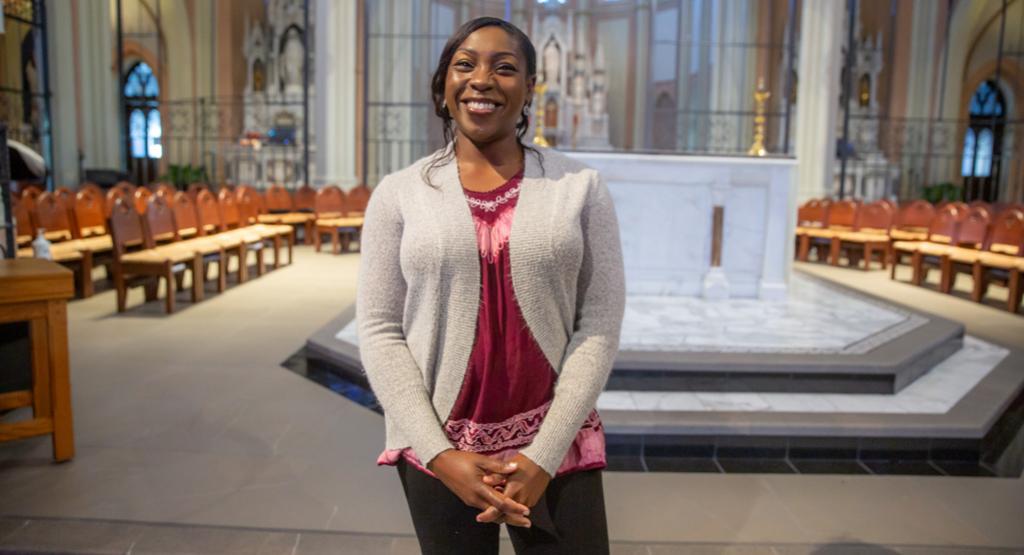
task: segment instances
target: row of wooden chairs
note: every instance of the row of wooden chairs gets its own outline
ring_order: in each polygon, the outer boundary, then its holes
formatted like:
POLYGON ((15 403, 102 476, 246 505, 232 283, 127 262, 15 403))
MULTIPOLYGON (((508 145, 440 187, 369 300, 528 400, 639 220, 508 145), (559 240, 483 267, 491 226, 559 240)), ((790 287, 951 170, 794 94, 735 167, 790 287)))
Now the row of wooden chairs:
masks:
POLYGON ((947 292, 952 290, 958 273, 970 273, 974 278, 973 300, 981 301, 990 283, 1001 283, 1009 289, 1008 309, 1015 313, 1021 302, 1020 271, 1024 270, 1024 207, 1017 205, 994 206, 983 202, 968 204, 953 202, 935 206, 922 199, 900 206, 884 199, 864 206, 855 200, 832 201, 812 200, 799 208, 797 233, 797 258, 806 262, 812 249, 816 250, 818 260, 823 260, 826 249, 830 264, 838 265, 843 251, 852 265, 863 259, 865 271, 876 256, 884 269, 891 263, 891 277, 895 278, 896 266, 909 261, 913 272, 912 283, 923 284, 929 268, 941 268, 940 290, 947 292))

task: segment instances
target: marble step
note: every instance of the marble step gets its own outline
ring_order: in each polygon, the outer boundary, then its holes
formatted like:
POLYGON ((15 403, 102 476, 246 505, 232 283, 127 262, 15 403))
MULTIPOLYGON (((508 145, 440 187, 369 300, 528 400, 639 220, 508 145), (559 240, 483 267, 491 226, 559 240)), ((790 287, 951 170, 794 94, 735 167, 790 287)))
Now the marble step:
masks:
POLYGON ((962 346, 964 330, 963 325, 933 316, 926 316, 927 321, 914 329, 883 341, 864 353, 763 353, 644 351, 620 351, 606 389, 628 391, 775 392, 804 393, 839 393, 892 394, 901 390, 927 371, 958 351, 962 346))

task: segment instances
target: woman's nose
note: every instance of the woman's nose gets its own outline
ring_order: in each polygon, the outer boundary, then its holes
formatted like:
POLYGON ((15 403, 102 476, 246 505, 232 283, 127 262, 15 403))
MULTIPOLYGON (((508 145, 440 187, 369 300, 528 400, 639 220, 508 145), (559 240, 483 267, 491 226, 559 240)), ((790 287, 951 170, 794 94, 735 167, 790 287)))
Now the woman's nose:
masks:
POLYGON ((481 90, 489 88, 493 85, 491 71, 481 66, 476 68, 472 75, 471 74, 470 84, 474 89, 481 90))

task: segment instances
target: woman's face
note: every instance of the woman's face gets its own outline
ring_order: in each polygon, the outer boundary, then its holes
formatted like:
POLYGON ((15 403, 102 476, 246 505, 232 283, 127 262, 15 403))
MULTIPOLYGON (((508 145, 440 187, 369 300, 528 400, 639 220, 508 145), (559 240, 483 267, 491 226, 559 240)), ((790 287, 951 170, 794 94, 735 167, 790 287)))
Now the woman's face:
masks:
POLYGON ((534 78, 527 75, 526 62, 513 38, 500 27, 490 26, 479 29, 467 37, 456 51, 448 68, 445 85, 445 102, 460 134, 478 144, 485 144, 514 135, 525 103, 531 98, 534 78))

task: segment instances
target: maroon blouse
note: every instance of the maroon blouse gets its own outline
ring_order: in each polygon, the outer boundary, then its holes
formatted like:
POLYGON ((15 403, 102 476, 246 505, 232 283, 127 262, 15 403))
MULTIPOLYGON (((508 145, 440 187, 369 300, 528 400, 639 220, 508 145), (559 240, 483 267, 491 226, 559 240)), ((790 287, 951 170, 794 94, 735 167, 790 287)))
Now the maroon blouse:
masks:
MULTIPOLYGON (((481 263, 481 293, 475 341, 462 387, 444 427, 447 436, 456 449, 484 454, 503 460, 511 459, 535 437, 552 401, 557 376, 528 328, 516 300, 512 282, 508 244, 522 176, 521 172, 496 189, 486 192, 464 191, 475 224, 481 263)), ((556 474, 606 467, 604 433, 596 408, 589 414, 556 474)), ((378 464, 395 465, 401 456, 421 470, 431 474, 416 457, 411 448, 385 451, 378 459, 378 464)))

